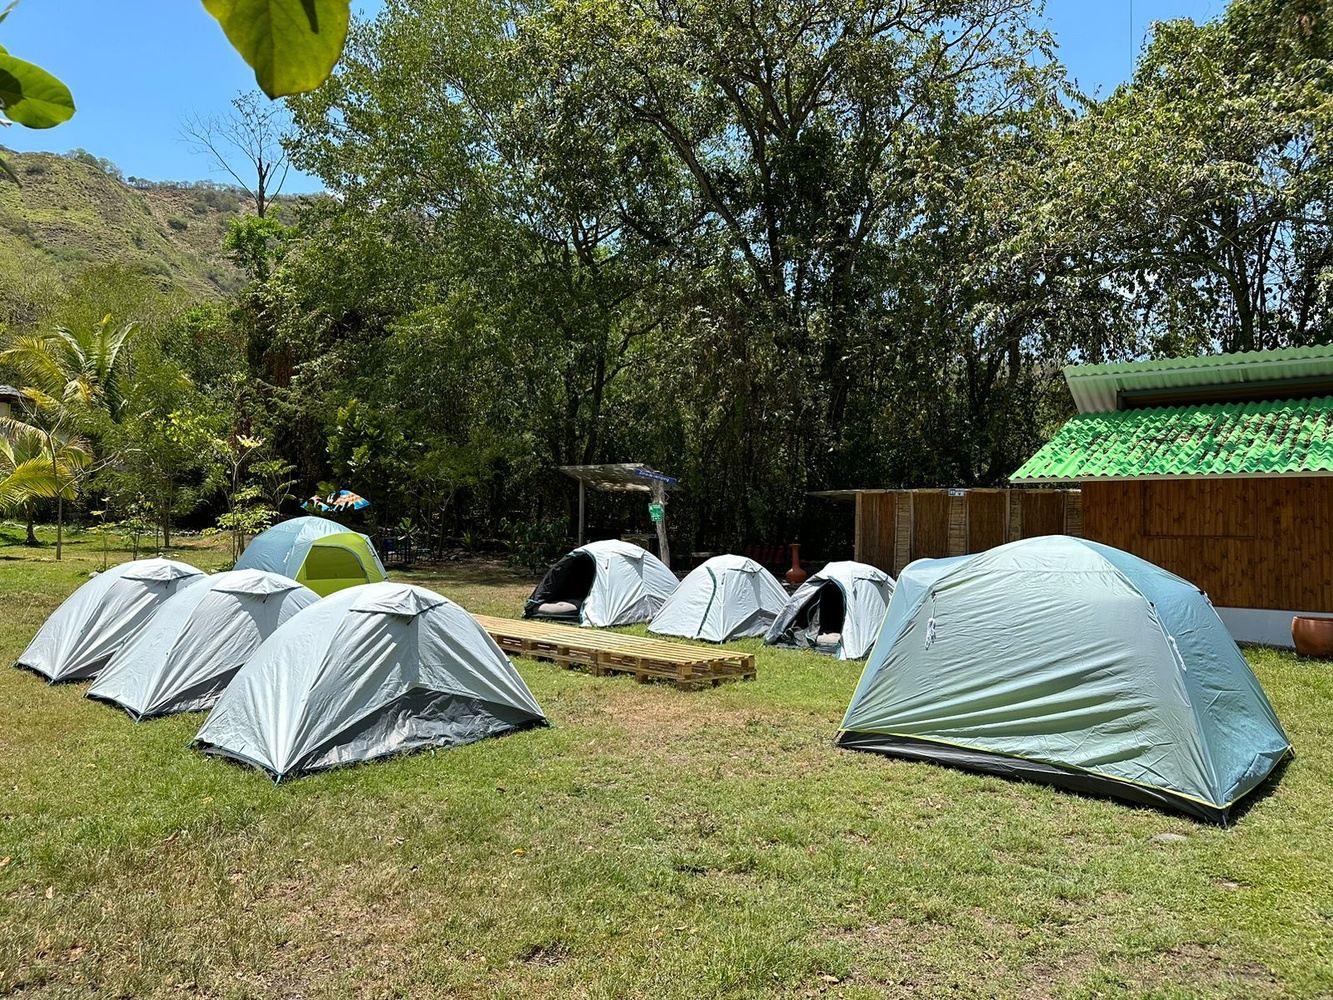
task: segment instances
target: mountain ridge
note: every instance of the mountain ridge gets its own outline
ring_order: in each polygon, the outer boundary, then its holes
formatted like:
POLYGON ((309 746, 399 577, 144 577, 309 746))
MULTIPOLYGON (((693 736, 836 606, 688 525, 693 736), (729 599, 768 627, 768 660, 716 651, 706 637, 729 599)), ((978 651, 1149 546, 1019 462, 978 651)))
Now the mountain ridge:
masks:
POLYGON ((242 189, 213 184, 126 182, 112 164, 83 151, 66 154, 16 152, 0 147, 0 151, 22 183, 0 183, 0 298, 22 298, 24 289, 46 282, 65 282, 92 268, 114 264, 148 275, 165 292, 178 290, 196 298, 218 298, 238 289, 244 280, 221 246, 230 221, 247 213, 249 198, 242 189))

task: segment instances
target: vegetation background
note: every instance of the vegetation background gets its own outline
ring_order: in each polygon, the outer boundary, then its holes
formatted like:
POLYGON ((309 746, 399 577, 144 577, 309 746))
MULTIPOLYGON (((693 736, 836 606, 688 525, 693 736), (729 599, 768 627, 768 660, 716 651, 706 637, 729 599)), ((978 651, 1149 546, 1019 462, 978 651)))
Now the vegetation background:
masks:
MULTIPOLYGON (((90 457, 84 468, 30 498, 44 517, 59 484, 82 520, 204 524, 225 513, 235 531, 314 489, 343 486, 372 498, 377 522, 432 538, 501 539, 539 554, 565 540, 573 492, 551 469, 565 463, 642 460, 683 477, 671 517, 678 552, 818 537, 805 494, 826 487, 1001 484, 1068 412, 1059 368, 1066 362, 1329 342, 1333 299, 1330 227, 1333 19, 1318 0, 1235 0, 1213 21, 1159 23, 1131 81, 1099 101, 1075 91, 1031 0, 811 0, 765 3, 391 0, 372 22, 355 24, 335 76, 260 123, 263 101, 237 100, 230 152, 242 190, 124 184, 94 158, 15 157, 24 185, 0 190, 0 315, 10 341, 135 324, 117 364, 115 407, 93 373, 64 370, 87 411, 57 423, 90 457), (327 196, 273 201, 252 170, 263 160, 273 185, 276 157, 321 177, 327 196)), ((609 506, 598 531, 646 521, 646 511, 609 506)))

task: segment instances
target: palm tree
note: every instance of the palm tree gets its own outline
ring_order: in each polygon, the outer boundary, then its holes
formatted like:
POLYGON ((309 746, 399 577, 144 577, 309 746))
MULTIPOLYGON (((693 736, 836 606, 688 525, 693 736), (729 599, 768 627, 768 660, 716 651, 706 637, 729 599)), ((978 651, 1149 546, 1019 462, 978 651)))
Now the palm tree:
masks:
POLYGON ((65 500, 77 497, 78 475, 92 461, 72 464, 62 457, 73 443, 84 453, 88 452, 78 432, 98 409, 104 410, 113 421, 119 421, 125 403, 120 387, 129 356, 128 346, 138 326, 132 322, 113 329, 110 314, 89 329, 75 332, 63 326, 50 333, 18 336, 0 354, 0 364, 16 373, 24 383, 25 410, 23 424, 43 437, 43 456, 53 478, 52 495, 57 502, 57 561, 63 557, 63 513, 65 500))
POLYGON ((49 333, 27 335, 14 338, 0 354, 0 363, 19 375, 27 389, 63 403, 90 408, 103 407, 114 421, 119 421, 125 403, 121 388, 129 355, 129 346, 138 326, 132 321, 114 329, 111 316, 107 315, 90 329, 77 331, 62 326, 49 333))
MULTIPOLYGON (((77 474, 91 462, 91 455, 85 442, 76 438, 52 438, 40 428, 13 418, 0 418, 0 512, 30 511, 32 503, 38 499, 72 499, 77 474)), ((32 540, 31 520, 29 517, 29 535, 32 540)))

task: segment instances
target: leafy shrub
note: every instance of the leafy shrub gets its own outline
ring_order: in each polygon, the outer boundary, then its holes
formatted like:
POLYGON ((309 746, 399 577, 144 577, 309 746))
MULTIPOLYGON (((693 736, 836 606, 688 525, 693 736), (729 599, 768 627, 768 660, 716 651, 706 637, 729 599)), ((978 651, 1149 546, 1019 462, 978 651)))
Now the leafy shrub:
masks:
POLYGON ((178 231, 185 231, 188 227, 188 223, 182 219, 174 217, 168 219, 167 224, 173 230, 178 231))
POLYGON ((568 544, 566 520, 545 518, 525 521, 505 521, 501 526, 508 545, 508 558, 511 564, 534 573, 540 572, 566 551, 568 544))

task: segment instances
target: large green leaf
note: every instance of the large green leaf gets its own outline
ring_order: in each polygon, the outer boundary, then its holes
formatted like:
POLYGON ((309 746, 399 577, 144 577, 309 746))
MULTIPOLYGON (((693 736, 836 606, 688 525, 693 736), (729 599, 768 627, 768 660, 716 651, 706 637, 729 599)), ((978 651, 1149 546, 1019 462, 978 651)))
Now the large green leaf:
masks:
POLYGON ((15 57, 0 46, 0 110, 8 119, 30 128, 41 129, 53 127, 67 121, 75 112, 74 100, 70 91, 61 81, 38 66, 15 57))
POLYGON ((328 77, 341 54, 346 37, 350 15, 350 0, 202 0, 206 9, 222 26, 231 43, 253 68, 260 87, 271 97, 307 92, 317 87, 328 77))

